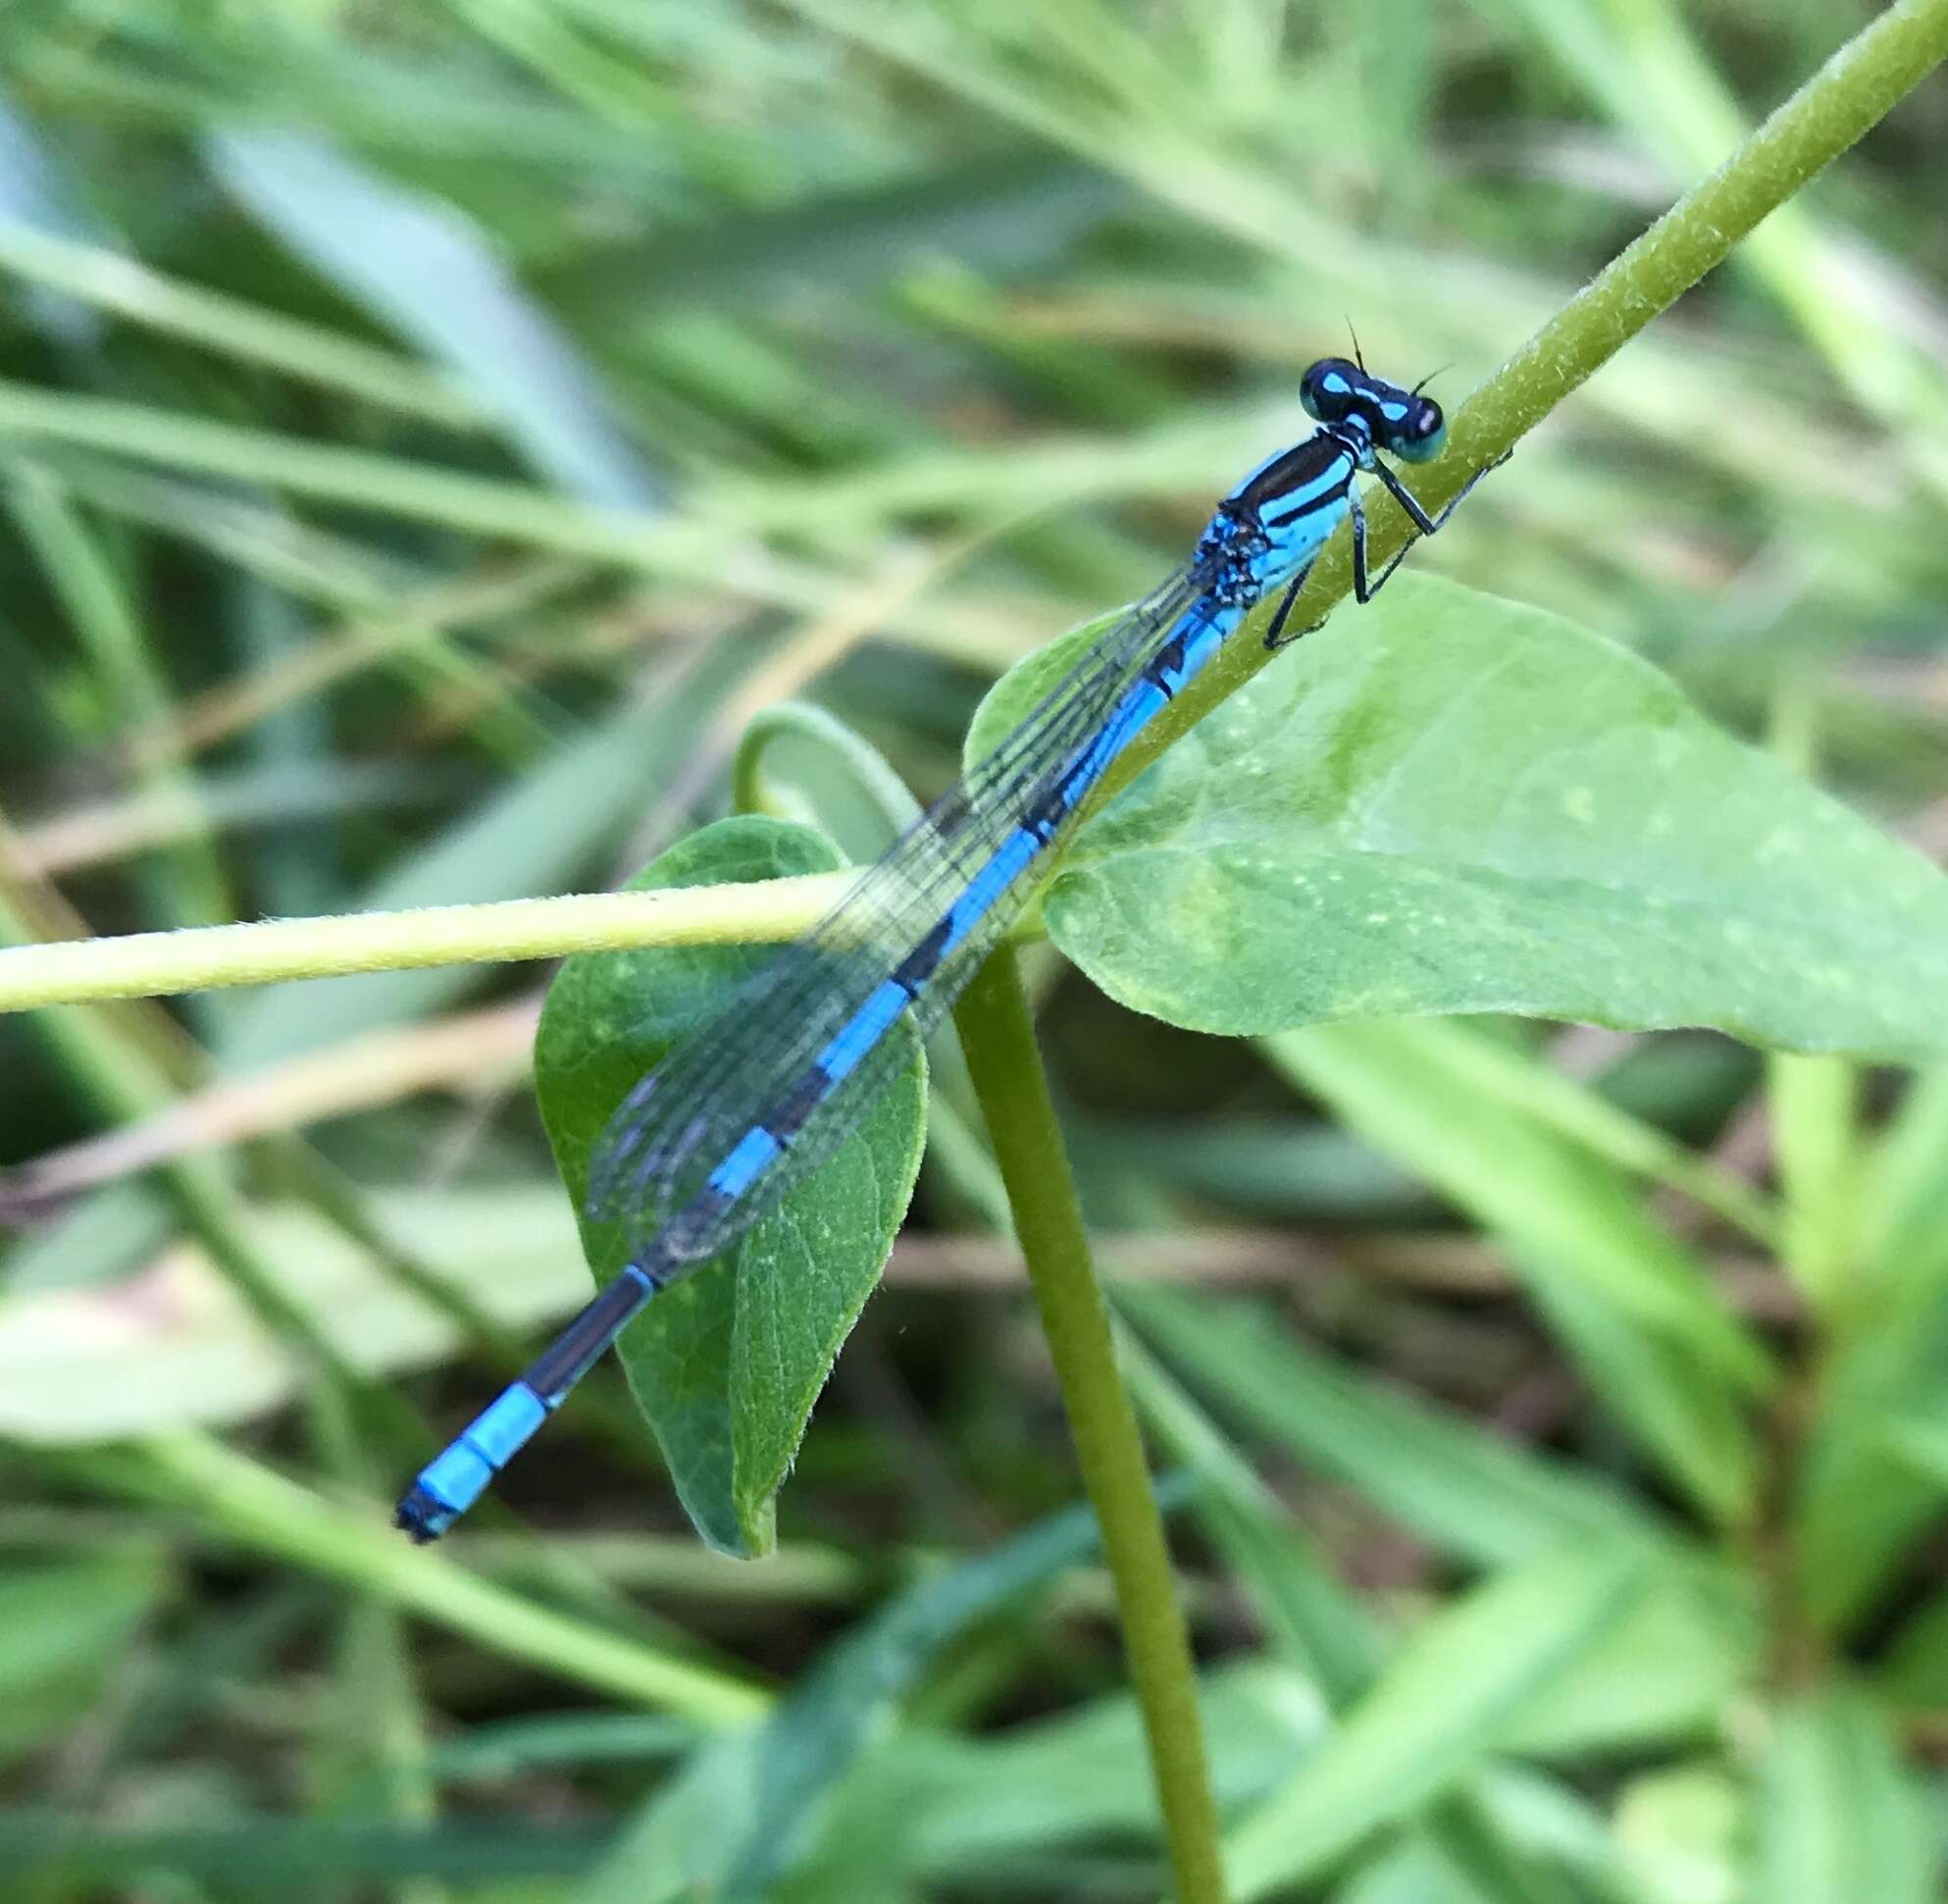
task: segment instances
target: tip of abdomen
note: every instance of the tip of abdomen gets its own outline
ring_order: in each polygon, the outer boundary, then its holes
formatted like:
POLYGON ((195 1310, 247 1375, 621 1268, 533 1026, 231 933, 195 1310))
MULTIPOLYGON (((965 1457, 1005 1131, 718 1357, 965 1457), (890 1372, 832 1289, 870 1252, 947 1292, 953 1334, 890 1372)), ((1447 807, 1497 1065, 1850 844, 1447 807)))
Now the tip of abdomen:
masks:
POLYGON ((456 1517, 456 1510, 436 1497, 422 1483, 416 1482, 398 1502, 394 1516, 394 1526, 408 1534, 415 1544, 428 1544, 443 1534, 456 1517))

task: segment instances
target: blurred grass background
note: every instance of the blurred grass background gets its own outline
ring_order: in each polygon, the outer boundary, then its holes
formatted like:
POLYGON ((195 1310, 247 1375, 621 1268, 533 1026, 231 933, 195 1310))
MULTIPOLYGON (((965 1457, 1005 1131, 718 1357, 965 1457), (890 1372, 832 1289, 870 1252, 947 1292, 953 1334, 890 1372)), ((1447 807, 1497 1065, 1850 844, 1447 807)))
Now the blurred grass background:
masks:
MULTIPOLYGON (((1239 471, 1298 429, 1297 373, 1357 330, 1368 363, 1456 400, 1872 10, 1614 0, 1172 5, 538 0, 278 10, 76 1, 14 12, 0 49, 1 936, 10 941, 599 888, 723 805, 727 762, 753 714, 802 693, 853 725, 923 794, 946 785, 978 695, 1012 659, 1156 579, 1239 471)), ((11 1230, 0 1309, 0 1873, 20 1897, 1147 1897, 1161 1880, 1148 1783, 1053 1396, 1001 1241, 978 1120, 948 1067, 913 1220, 818 1413, 763 1564, 720 1563, 688 1535, 618 1381, 593 1381, 451 1558, 400 1555, 375 1509, 586 1283, 524 1078, 540 973, 457 967, 0 1020, 0 1209, 11 1230)), ((1616 1162, 1780 1352, 1787 1378, 1758 1424, 1767 1512, 1732 1542, 1701 1543, 1511 1277, 1520 1230, 1381 1124, 1342 1125, 1279 1051, 1179 1033, 1120 1011, 1049 959, 1041 1019, 1106 1269, 1142 1279, 1132 1375, 1160 1446, 1205 1478, 1174 1510, 1226 1813, 1275 1796, 1388 1659, 1398 1709, 1447 1716, 1452 1734, 1368 1726, 1367 1837, 1256 1855, 1257 1887, 1376 1904, 1498 1898, 1902 1899, 1937 1896, 1948 1617, 1935 1515, 1948 1480, 1948 1088, 1835 1060, 1770 1060, 1716 1036, 1504 1026, 1429 1059, 1488 1116, 1552 1104, 1548 1142, 1616 1162), (1654 1524, 1658 1571, 1594 1649, 1538 1633, 1534 1607, 1616 1609, 1604 1581, 1505 1574, 1654 1524), (1857 1269, 1875 1298, 1836 1310, 1820 1295, 1857 1269)), ((1843 797, 1936 856, 1948 850, 1945 91, 1938 78, 1528 442, 1416 564, 1569 615, 1654 658, 1722 722, 1787 747, 1843 797)), ((775 798, 874 849, 833 748, 793 731, 764 756, 775 798)))

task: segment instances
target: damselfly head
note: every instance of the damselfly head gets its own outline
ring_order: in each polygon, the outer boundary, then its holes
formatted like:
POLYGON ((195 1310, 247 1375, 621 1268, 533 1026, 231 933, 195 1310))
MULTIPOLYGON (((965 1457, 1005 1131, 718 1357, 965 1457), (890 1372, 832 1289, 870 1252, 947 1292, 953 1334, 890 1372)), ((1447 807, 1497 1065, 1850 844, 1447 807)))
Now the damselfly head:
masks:
POLYGON ((1372 375, 1357 363, 1334 357, 1318 360, 1306 371, 1301 383, 1301 402, 1309 416, 1326 425, 1350 425, 1360 430, 1376 447, 1405 461, 1423 462, 1438 454, 1445 441, 1446 421, 1438 403, 1416 390, 1409 390, 1372 375))

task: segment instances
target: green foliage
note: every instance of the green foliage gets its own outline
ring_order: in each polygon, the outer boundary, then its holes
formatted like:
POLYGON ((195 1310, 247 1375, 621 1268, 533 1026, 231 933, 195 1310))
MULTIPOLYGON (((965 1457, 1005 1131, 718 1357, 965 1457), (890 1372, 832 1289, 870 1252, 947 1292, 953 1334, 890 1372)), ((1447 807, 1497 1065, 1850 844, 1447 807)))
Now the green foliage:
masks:
MULTIPOLYGON (((1948 988, 1948 881, 1925 860, 1763 754, 1702 720, 1672 684, 1634 656, 1554 616, 1417 577, 1405 577, 1365 613, 1345 609, 1189 735, 1069 855, 1045 907, 1054 942, 1118 1002, 1191 1029, 1247 1036, 1331 1019, 1501 1010, 1632 1028, 1706 1024, 1770 1047, 1916 1057, 1943 1050, 1948 1024, 1931 1002, 1948 988)), ((998 688, 985 731, 998 732, 1033 704, 1039 667, 998 688)))
POLYGON ((0 1893, 55 1904, 103 1898, 1154 1900, 1170 1869, 1144 1717, 1121 1643, 1162 1601, 1080 1506, 1045 1344, 1000 1275, 1079 1191, 1111 1287, 1124 1379, 1159 1463, 1233 1894, 1367 1904, 1915 1904, 1943 1886, 1937 1758, 1948 1702, 1948 891, 1942 879, 1948 399, 1934 266, 1947 204, 1925 94, 1805 190, 1948 46, 1948 0, 1902 0, 1648 248, 1625 248, 1862 26, 1860 7, 1517 0, 1485 7, 545 0, 407 10, 55 3, 10 17, 0 99, 0 942, 101 935, 166 961, 190 927, 277 914, 360 914, 390 934, 324 978, 0 1019, 0 1893), (1354 322, 1369 363, 1433 386, 1458 421, 1431 501, 1481 444, 1520 448, 1393 584, 1266 665, 1249 635, 1226 651, 1231 699, 1172 709, 1171 746, 1082 829, 1022 936, 1072 1174, 1048 1142, 1011 1208, 952 1040, 912 1061, 853 1139, 735 1252, 654 1305, 569 1407, 444 1547, 412 1551, 384 1522, 401 1481, 616 1263, 615 1238, 576 1220, 590 1143, 639 1073, 765 956, 753 942, 575 952, 557 975, 410 958, 421 911, 605 888, 743 888, 863 858, 1189 544, 1216 493, 1298 427, 1292 382, 1354 322))

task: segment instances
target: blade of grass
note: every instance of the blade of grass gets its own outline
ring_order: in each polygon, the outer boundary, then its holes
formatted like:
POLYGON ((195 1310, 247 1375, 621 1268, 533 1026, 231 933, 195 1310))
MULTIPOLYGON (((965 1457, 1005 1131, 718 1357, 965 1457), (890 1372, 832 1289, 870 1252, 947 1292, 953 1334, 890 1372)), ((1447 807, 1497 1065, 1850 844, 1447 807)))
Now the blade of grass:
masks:
MULTIPOLYGON (((132 602, 104 552, 57 484, 41 471, 19 461, 4 465, 4 480, 13 515, 86 653, 116 727, 128 730, 155 718, 171 706, 171 684, 159 673, 157 646, 146 638, 132 602)), ((179 757, 153 756, 136 762, 136 781, 179 816, 181 839, 161 855, 162 879, 150 881, 164 918, 176 925, 208 924, 231 913, 228 884, 195 775, 179 757)))
POLYGON ((1226 1838, 1226 1870, 1240 1901, 1263 1897, 1313 1878, 1378 1827, 1410 1815, 1483 1765, 1527 1702, 1593 1647, 1624 1614, 1639 1583, 1641 1561, 1632 1551, 1575 1549, 1500 1576, 1428 1621, 1287 1788, 1260 1806, 1226 1838))
POLYGON ((1510 1440, 1384 1383, 1350 1372, 1291 1338, 1248 1305, 1205 1303, 1164 1287, 1124 1283, 1116 1304, 1220 1408, 1307 1463, 1358 1491, 1443 1553, 1483 1566, 1517 1566, 1571 1543, 1587 1545, 1657 1539, 1666 1529, 1624 1491, 1591 1472, 1510 1440))
POLYGON ((0 224, 0 271, 151 329, 247 363, 259 364, 371 403, 454 429, 476 429, 486 420, 482 404, 462 387, 384 351, 325 329, 159 273, 123 253, 12 223, 0 224))
POLYGON ((336 1509, 310 1491, 187 1430, 145 1437, 128 1445, 126 1456, 89 1458, 103 1484, 143 1499, 167 1499, 191 1507, 203 1523, 239 1544, 327 1579, 336 1580, 473 1639, 490 1651, 521 1660, 611 1697, 682 1715, 713 1727, 754 1721, 771 1705, 768 1696, 749 1684, 566 1617, 474 1577, 434 1550, 414 1548, 378 1520, 336 1509))
POLYGON ((605 394, 573 348, 503 268, 478 227, 453 205, 403 189, 321 136, 286 129, 230 127, 204 140, 206 160, 227 190, 350 297, 446 362, 482 398, 537 471, 583 500, 606 508, 646 512, 656 505, 659 488, 628 440, 605 394))

